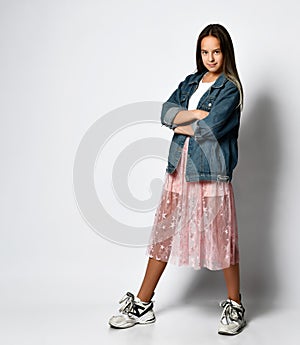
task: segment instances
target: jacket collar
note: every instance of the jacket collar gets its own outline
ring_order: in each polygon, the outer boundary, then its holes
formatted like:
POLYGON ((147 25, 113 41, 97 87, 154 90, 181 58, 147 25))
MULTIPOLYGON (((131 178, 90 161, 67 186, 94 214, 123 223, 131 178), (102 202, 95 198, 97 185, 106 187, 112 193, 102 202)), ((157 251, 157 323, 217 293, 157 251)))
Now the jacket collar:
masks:
MULTIPOLYGON (((187 83, 190 84, 199 83, 199 82, 207 71, 202 71, 204 72, 197 72, 193 74, 189 82, 187 83)), ((227 79, 224 73, 222 73, 217 79, 213 85, 211 86, 214 88, 219 88, 223 86, 227 80, 227 79)))

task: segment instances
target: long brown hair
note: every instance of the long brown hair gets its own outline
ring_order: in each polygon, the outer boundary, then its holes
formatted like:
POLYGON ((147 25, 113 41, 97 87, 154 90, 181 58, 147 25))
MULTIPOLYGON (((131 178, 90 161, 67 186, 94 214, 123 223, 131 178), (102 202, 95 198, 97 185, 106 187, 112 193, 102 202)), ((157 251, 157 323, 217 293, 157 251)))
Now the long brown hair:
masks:
POLYGON ((243 106, 243 88, 237 71, 234 50, 232 40, 227 30, 222 25, 218 24, 210 24, 204 28, 200 34, 197 41, 196 58, 197 72, 203 72, 207 70, 204 65, 202 60, 201 51, 201 42, 204 37, 209 36, 213 36, 217 38, 220 42, 220 46, 223 56, 223 72, 227 78, 233 82, 237 87, 239 91, 240 95, 240 101, 239 105, 243 106))

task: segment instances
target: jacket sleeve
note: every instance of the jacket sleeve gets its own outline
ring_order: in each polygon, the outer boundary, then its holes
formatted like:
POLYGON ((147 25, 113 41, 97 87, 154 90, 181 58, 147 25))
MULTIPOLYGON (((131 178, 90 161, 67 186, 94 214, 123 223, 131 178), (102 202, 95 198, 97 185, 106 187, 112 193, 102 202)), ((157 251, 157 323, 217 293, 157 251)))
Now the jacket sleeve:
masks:
POLYGON ((197 141, 200 141, 208 139, 219 139, 227 134, 235 127, 239 125, 240 119, 240 109, 239 104, 240 96, 238 88, 230 81, 225 84, 224 89, 220 91, 220 93, 215 100, 213 105, 207 117, 201 120, 196 121, 195 135, 194 136, 197 141))
MULTIPOLYGON (((181 104, 181 96, 182 88, 184 84, 188 80, 191 75, 188 75, 185 79, 184 81, 181 81, 177 88, 171 95, 167 101, 163 103, 161 113, 161 124, 173 129, 179 126, 180 125, 173 123, 174 119, 178 112, 182 111, 183 110, 188 110, 187 107, 183 107, 181 104)), ((184 124, 180 124, 181 127, 184 124)))

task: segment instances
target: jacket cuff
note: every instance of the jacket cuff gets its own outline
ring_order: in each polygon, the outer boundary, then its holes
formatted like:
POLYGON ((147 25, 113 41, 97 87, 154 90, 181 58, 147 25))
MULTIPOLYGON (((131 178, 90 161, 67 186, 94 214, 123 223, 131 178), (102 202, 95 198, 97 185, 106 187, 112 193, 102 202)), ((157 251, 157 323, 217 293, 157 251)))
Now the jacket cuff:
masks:
POLYGON ((168 108, 168 109, 165 113, 163 120, 163 124, 164 124, 173 129, 179 126, 179 124, 177 124, 173 123, 174 119, 179 112, 183 110, 188 110, 184 107, 178 106, 172 106, 168 108))
POLYGON ((196 120, 190 124, 194 132, 195 133, 197 126, 197 120, 196 120))

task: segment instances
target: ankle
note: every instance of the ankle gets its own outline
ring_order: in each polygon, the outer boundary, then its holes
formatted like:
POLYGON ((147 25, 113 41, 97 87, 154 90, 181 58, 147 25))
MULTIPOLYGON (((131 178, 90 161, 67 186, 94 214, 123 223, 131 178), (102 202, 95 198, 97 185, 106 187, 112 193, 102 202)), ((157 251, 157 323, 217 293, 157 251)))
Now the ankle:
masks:
POLYGON ((146 294, 148 293, 139 292, 137 295, 137 297, 142 301, 140 302, 149 303, 151 301, 153 296, 154 296, 154 292, 153 292, 149 294, 150 293, 146 294))
POLYGON ((236 296, 228 296, 228 300, 229 299, 239 304, 241 304, 241 298, 236 296))
POLYGON ((240 299, 236 299, 230 298, 231 300, 239 304, 241 304, 241 300, 240 299))
POLYGON ((137 298, 139 298, 140 301, 144 303, 147 303, 151 300, 145 296, 141 295, 140 296, 138 293, 137 298))
POLYGON ((228 295, 228 299, 232 299, 230 300, 237 302, 235 303, 241 304, 241 300, 242 298, 241 293, 237 293, 239 294, 232 294, 228 295))

